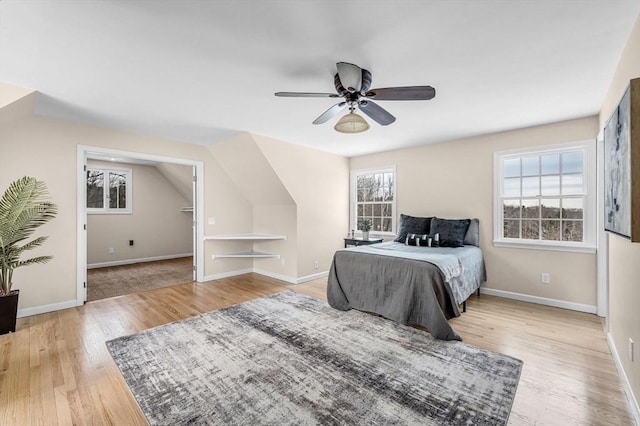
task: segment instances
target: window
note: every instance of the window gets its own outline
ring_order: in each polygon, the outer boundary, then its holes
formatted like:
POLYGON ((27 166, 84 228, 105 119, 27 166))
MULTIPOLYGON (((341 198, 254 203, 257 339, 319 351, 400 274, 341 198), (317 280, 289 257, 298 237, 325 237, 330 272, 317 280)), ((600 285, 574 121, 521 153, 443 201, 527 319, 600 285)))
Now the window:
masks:
POLYGON ((371 232, 378 234, 395 234, 395 166, 381 169, 353 171, 351 175, 351 212, 350 225, 352 230, 360 230, 362 220, 369 219, 372 224, 371 232))
POLYGON ((86 206, 88 213, 131 213, 131 169, 113 169, 87 168, 86 206))
POLYGON ((582 251, 595 251, 595 141, 584 142, 524 150, 498 152, 494 154, 494 217, 494 245, 501 246, 582 251))

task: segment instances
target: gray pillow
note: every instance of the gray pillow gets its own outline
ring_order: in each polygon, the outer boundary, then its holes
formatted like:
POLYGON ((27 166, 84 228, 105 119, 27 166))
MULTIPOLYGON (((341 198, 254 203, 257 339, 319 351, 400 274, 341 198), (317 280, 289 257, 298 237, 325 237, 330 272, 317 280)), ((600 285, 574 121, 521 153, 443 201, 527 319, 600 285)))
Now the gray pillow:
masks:
POLYGON ((397 235, 394 241, 397 242, 405 243, 408 234, 429 234, 430 230, 432 217, 417 217, 401 214, 400 217, 400 222, 397 235))
POLYGON ((464 247, 464 240, 471 221, 470 219, 444 219, 433 217, 431 224, 431 232, 440 234, 440 246, 445 247, 464 247))
POLYGON ((473 218, 470 223, 469 227, 466 233, 464 240, 464 245, 470 245, 479 246, 479 219, 473 218))

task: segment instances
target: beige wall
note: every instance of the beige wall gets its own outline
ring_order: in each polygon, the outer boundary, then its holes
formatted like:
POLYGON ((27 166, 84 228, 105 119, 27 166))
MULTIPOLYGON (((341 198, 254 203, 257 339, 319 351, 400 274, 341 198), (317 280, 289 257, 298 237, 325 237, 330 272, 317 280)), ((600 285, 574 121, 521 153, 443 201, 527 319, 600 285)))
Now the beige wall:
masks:
MULTIPOLYGON (((155 166, 93 161, 87 161, 88 167, 130 169, 132 173, 132 214, 87 214, 87 264, 91 265, 130 260, 188 254, 193 252, 193 239, 192 214, 183 212, 179 209, 186 206, 192 206, 191 196, 186 200, 158 170, 155 166), (134 240, 134 246, 129 246, 129 240, 134 240), (109 251, 110 247, 114 249, 113 255, 109 251)), ((171 165, 186 170, 187 185, 192 185, 192 166, 171 165)))
POLYGON ((258 146, 289 193, 297 206, 297 263, 298 277, 304 277, 329 270, 335 250, 343 247, 343 239, 348 233, 348 206, 349 176, 348 159, 340 156, 278 141, 259 135, 252 135, 258 146), (313 267, 317 260, 318 268, 313 267))
MULTIPOLYGON (((178 158, 202 161, 204 165, 204 204, 205 216, 215 216, 219 222, 213 227, 205 224, 205 232, 234 232, 252 222, 252 206, 238 192, 234 184, 205 147, 79 124, 66 121, 36 116, 29 116, 25 118, 4 122, 0 131, 0 188, 5 188, 12 181, 24 175, 30 175, 47 182, 52 197, 59 207, 58 217, 42 228, 41 233, 51 236, 43 247, 32 252, 36 254, 54 254, 53 260, 45 265, 37 265, 17 270, 14 276, 15 286, 21 290, 19 309, 33 308, 49 305, 57 306, 76 299, 76 279, 77 265, 76 236, 77 214, 76 198, 77 176, 77 145, 85 145, 178 158)), ((211 260, 213 248, 205 243, 205 275, 222 274, 245 266, 241 261, 211 260)), ((0 123, 5 114, 14 115, 11 106, 0 109, 0 123)))
POLYGON ((594 307, 596 302, 596 263, 594 254, 493 247, 492 243, 493 231, 493 153, 497 151, 591 139, 595 142, 598 122, 596 117, 580 119, 460 140, 352 158, 350 164, 351 170, 396 165, 397 212, 417 216, 436 216, 448 218, 476 217, 480 219, 480 237, 486 263, 488 279, 484 287, 502 291, 552 299, 594 307), (551 285, 545 285, 540 283, 540 272, 551 273, 551 285))
MULTIPOLYGON (((613 234, 608 234, 609 247, 608 256, 609 281, 608 292, 608 324, 610 337, 614 345, 627 379, 635 396, 636 406, 640 395, 640 336, 640 243, 632 243, 628 240, 613 234), (627 355, 629 337, 635 342, 634 362, 630 361, 627 355)), ((636 22, 619 63, 602 107, 600 114, 600 128, 603 128, 606 122, 621 98, 631 79, 640 77, 640 16, 636 22)), ((631 167, 640 167, 639 163, 631 167)))

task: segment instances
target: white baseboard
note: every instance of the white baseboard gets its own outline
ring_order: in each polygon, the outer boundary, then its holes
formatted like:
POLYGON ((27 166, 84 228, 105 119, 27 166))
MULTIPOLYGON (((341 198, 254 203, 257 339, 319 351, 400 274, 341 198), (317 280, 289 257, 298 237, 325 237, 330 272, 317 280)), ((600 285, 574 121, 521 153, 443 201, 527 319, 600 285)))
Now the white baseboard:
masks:
POLYGON ((618 374, 622 382, 625 393, 636 425, 640 425, 640 407, 631 387, 629 380, 624 370, 611 334, 607 332, 607 342, 611 352, 613 360, 618 372, 618 374))
POLYGON ((597 311, 596 306, 583 304, 536 296, 493 289, 489 288, 481 287, 480 292, 484 294, 533 303, 583 312, 595 314, 597 311))
POLYGON ((292 284, 301 284, 316 279, 328 276, 328 271, 318 273, 298 278, 288 276, 257 268, 248 268, 240 270, 232 271, 223 273, 205 276, 203 281, 211 281, 230 277, 250 273, 255 273, 292 284))
POLYGON ((318 273, 309 275, 301 277, 298 278, 296 284, 300 284, 317 279, 321 278, 326 277, 329 275, 329 271, 325 271, 318 273))
POLYGON ((262 275, 282 281, 292 284, 296 284, 298 283, 296 278, 294 277, 287 276, 273 272, 257 268, 254 268, 252 272, 262 275))
POLYGON ((155 261, 175 259, 194 256, 192 253, 184 253, 182 254, 177 254, 157 256, 134 259, 128 259, 116 261, 88 264, 86 269, 90 269, 106 267, 126 265, 131 264, 149 262, 155 261))
POLYGON ((35 315, 56 311, 70 308, 82 305, 82 303, 78 304, 76 300, 70 300, 66 301, 52 304, 44 305, 28 308, 20 309, 17 312, 17 316, 18 318, 35 315))
POLYGON ((204 282, 222 279, 235 276, 244 274, 251 273, 253 272, 253 268, 246 268, 244 269, 226 272, 215 274, 204 276, 203 279, 204 282))

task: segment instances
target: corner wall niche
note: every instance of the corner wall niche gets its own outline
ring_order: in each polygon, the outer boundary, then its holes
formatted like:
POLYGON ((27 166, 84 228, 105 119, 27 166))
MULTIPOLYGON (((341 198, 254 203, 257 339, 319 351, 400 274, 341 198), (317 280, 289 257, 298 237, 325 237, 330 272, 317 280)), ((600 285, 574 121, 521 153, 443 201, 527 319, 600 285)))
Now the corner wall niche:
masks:
MULTIPOLYGON (((205 235, 203 240, 208 241, 214 240, 223 241, 254 241, 277 240, 285 240, 287 239, 286 235, 263 233, 237 233, 235 234, 225 234, 205 235)), ((279 254, 256 251, 252 249, 247 251, 228 253, 214 254, 211 259, 228 258, 280 258, 279 254)))

